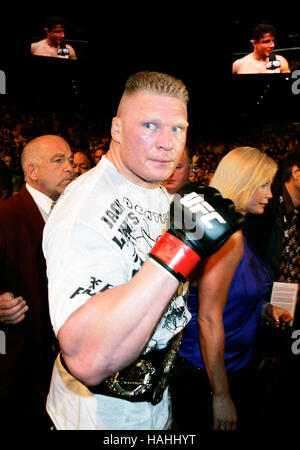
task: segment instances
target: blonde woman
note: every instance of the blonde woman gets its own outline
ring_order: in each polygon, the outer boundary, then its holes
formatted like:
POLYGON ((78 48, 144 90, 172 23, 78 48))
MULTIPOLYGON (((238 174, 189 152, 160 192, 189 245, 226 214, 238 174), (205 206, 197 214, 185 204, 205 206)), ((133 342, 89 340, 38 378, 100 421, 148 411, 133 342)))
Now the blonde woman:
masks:
MULTIPOLYGON (((249 246, 242 231, 237 231, 219 251, 204 261, 201 270, 197 275, 198 282, 190 287, 189 305, 193 317, 185 330, 173 380, 173 404, 175 421, 180 429, 228 429, 245 428, 249 423, 250 405, 248 395, 250 391, 250 362, 253 343, 258 323, 261 315, 266 316, 278 326, 292 319, 287 311, 263 302, 269 298, 271 287, 271 278, 266 268, 249 246)), ((220 162, 209 185, 220 191, 223 196, 231 199, 235 204, 236 210, 243 214, 263 214, 265 207, 272 195, 271 184, 277 169, 275 161, 256 148, 248 147, 239 147, 226 154, 220 162)))

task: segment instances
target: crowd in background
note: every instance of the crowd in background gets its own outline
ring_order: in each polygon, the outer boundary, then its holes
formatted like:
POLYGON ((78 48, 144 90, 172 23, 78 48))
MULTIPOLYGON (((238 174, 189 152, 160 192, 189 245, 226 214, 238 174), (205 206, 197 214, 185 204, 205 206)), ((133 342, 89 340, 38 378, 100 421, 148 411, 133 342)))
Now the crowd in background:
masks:
POLYGON ((299 130, 297 130, 297 124, 269 123, 264 123, 260 129, 250 127, 248 131, 242 130, 236 130, 234 137, 226 135, 226 139, 219 138, 215 139, 213 137, 200 141, 193 145, 194 154, 193 158, 194 174, 194 181, 201 181, 207 184, 211 176, 214 172, 220 160, 226 153, 234 148, 241 146, 250 146, 255 147, 265 152, 276 161, 279 168, 281 168, 287 154, 291 150, 295 148, 299 142, 299 130))
MULTIPOLYGON (((2 160, 7 155, 13 156, 14 174, 22 174, 20 166, 20 156, 23 148, 31 139, 44 134, 55 134, 64 138, 70 145, 74 153, 81 151, 89 154, 93 160, 96 149, 108 150, 110 138, 110 125, 102 119, 97 118, 95 114, 90 115, 78 112, 70 113, 29 112, 24 109, 10 106, 2 107, 0 127, 0 156, 2 160)), ((198 138, 190 142, 193 155, 193 170, 192 181, 201 182, 207 184, 219 161, 227 152, 238 146, 252 146, 264 151, 275 160, 280 168, 286 154, 298 144, 300 133, 299 123, 263 123, 258 127, 253 125, 245 119, 242 124, 222 124, 221 129, 218 124, 210 125, 208 133, 203 123, 191 125, 195 128, 199 128, 198 138)))

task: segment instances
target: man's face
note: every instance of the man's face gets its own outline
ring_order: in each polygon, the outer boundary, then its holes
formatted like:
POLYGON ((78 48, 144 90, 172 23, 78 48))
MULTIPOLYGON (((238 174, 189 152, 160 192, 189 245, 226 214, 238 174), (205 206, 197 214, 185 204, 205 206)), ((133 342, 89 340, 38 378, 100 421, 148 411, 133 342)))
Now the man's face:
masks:
POLYGON ((188 183, 191 171, 191 164, 188 158, 186 149, 184 149, 173 173, 170 178, 168 178, 164 183, 166 188, 171 195, 179 191, 182 187, 188 183))
POLYGON ((65 29, 60 25, 55 25, 51 30, 47 29, 46 31, 47 33, 47 37, 52 45, 60 45, 60 43, 64 40, 65 36, 65 29))
POLYGON ((172 173, 185 146, 187 127, 188 127, 186 106, 181 100, 163 95, 158 95, 143 91, 139 91, 122 99, 118 118, 113 118, 112 129, 112 138, 119 143, 118 167, 122 174, 136 184, 146 187, 157 187, 157 182, 167 179, 172 173))
POLYGON ((10 170, 13 170, 13 158, 10 156, 4 156, 3 159, 4 162, 10 170))
POLYGON ((291 175, 288 181, 285 182, 285 185, 291 198, 294 208, 300 208, 300 166, 299 168, 296 164, 291 167, 291 175))
POLYGON ((253 41, 253 43, 255 50, 259 56, 269 57, 270 53, 274 50, 275 46, 275 36, 270 33, 265 33, 262 38, 259 39, 259 41, 253 41))
POLYGON ((91 164, 88 157, 84 154, 80 152, 78 152, 74 154, 73 165, 73 170, 75 179, 76 178, 91 169, 91 164))
POLYGON ((299 196, 300 190, 300 167, 299 167, 296 165, 294 165, 292 169, 292 180, 294 184, 294 191, 298 193, 299 196))
POLYGON ((48 144, 41 153, 41 161, 37 165, 37 189, 55 201, 73 179, 73 155, 69 146, 64 140, 58 140, 48 144))
POLYGON ((101 149, 97 149, 95 152, 94 157, 94 163, 97 164, 106 153, 106 151, 101 149))

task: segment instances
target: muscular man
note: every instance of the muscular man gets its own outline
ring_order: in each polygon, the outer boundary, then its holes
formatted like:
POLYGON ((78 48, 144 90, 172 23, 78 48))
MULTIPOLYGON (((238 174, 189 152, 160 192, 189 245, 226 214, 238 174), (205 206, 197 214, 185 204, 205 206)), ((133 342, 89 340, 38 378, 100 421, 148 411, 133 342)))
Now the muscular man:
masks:
MULTIPOLYGON (((154 72, 140 72, 128 78, 116 115, 112 120, 110 149, 97 165, 70 185, 55 207, 45 229, 43 247, 47 265, 50 317, 62 351, 55 362, 47 405, 48 412, 57 429, 164 429, 170 427, 167 377, 179 344, 180 333, 190 318, 186 305, 187 278, 203 256, 216 250, 239 225, 240 219, 214 190, 205 191, 208 209, 214 202, 216 210, 207 219, 207 224, 189 237, 185 226, 175 224, 176 210, 167 228, 169 197, 161 182, 173 172, 185 145, 188 124, 187 117, 188 92, 184 84, 171 76, 154 72)), ((198 210, 203 199, 196 192, 201 188, 193 186, 189 197, 181 200, 190 203, 198 210)), ((179 208, 193 215, 190 208, 182 204, 179 208)), ((202 212, 197 215, 202 224, 202 212)))
POLYGON ((43 56, 56 57, 76 60, 77 59, 75 51, 73 47, 68 44, 65 44, 63 42, 65 38, 65 24, 63 19, 59 17, 51 17, 47 22, 45 30, 47 35, 45 39, 31 44, 31 54, 39 56, 43 56), (64 44, 66 48, 61 48, 64 44))
POLYGON ((275 55, 279 66, 274 69, 270 68, 270 54, 274 51, 276 31, 272 25, 263 24, 259 24, 253 31, 252 43, 253 47, 253 52, 235 61, 234 61, 232 69, 233 74, 246 74, 269 73, 283 73, 290 72, 289 65, 286 59, 280 55, 275 55))
POLYGON ((46 135, 37 138, 28 143, 23 150, 21 158, 26 184, 18 193, 0 204, 0 329, 6 338, 6 353, 0 356, 0 421, 2 430, 17 431, 24 430, 29 431, 48 429, 48 419, 45 413, 45 405, 54 357, 52 345, 55 341, 49 317, 48 304, 46 269, 42 248, 42 235, 45 222, 50 214, 52 203, 56 200, 73 178, 71 149, 65 140, 58 136, 46 135))

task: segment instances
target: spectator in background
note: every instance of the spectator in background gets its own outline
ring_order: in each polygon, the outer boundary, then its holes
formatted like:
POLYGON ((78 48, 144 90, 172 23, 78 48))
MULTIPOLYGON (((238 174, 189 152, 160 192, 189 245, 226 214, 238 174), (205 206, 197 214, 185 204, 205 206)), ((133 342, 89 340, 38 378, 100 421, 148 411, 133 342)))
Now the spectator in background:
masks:
POLYGON ((74 153, 73 166, 74 178, 78 177, 89 170, 93 167, 93 163, 92 159, 89 154, 86 153, 81 151, 77 151, 79 152, 74 153))
POLYGON ((192 169, 192 156, 191 152, 190 147, 186 146, 185 147, 174 171, 172 175, 166 180, 163 183, 168 192, 172 196, 177 192, 185 185, 190 182, 190 178, 192 169))
POLYGON ((0 202, 7 199, 8 198, 12 195, 13 189, 12 180, 12 176, 9 169, 2 159, 0 159, 0 202))
POLYGON ((36 138, 26 145, 22 153, 22 162, 26 183, 18 193, 0 204, 0 328, 6 335, 6 355, 1 355, 0 374, 0 422, 1 430, 14 432, 45 430, 49 429, 48 417, 45 412, 45 405, 55 353, 55 339, 49 319, 46 267, 41 245, 44 225, 50 213, 53 204, 73 178, 72 166, 73 158, 71 150, 67 142, 59 136, 47 135, 36 138))
POLYGON ((100 148, 96 148, 94 155, 94 164, 97 165, 101 159, 107 152, 108 151, 101 147, 100 148))
POLYGON ((13 160, 13 156, 9 153, 5 152, 7 153, 4 153, 3 158, 2 158, 4 162, 12 173, 14 168, 13 160))
POLYGON ((258 421, 269 427, 275 422, 289 425, 297 423, 297 419, 294 413, 300 399, 299 377, 300 371, 299 355, 293 353, 291 349, 294 341, 293 333, 300 328, 300 225, 300 148, 298 147, 287 154, 281 173, 280 171, 272 186, 273 197, 267 206, 264 215, 260 217, 250 216, 246 224, 246 231, 251 244, 262 258, 266 261, 273 281, 298 284, 298 300, 296 304, 293 326, 282 333, 269 329, 268 325, 261 324, 256 342, 256 355, 255 362, 258 367, 263 365, 269 367, 269 371, 259 371, 257 390, 260 394, 260 407, 258 421), (288 396, 281 396, 275 401, 278 391, 283 384, 288 396))
POLYGON ((11 151, 5 151, 4 150, 2 159, 7 166, 11 174, 13 189, 12 195, 18 192, 19 192, 22 187, 24 183, 24 178, 20 165, 17 160, 17 155, 15 154, 11 151))

